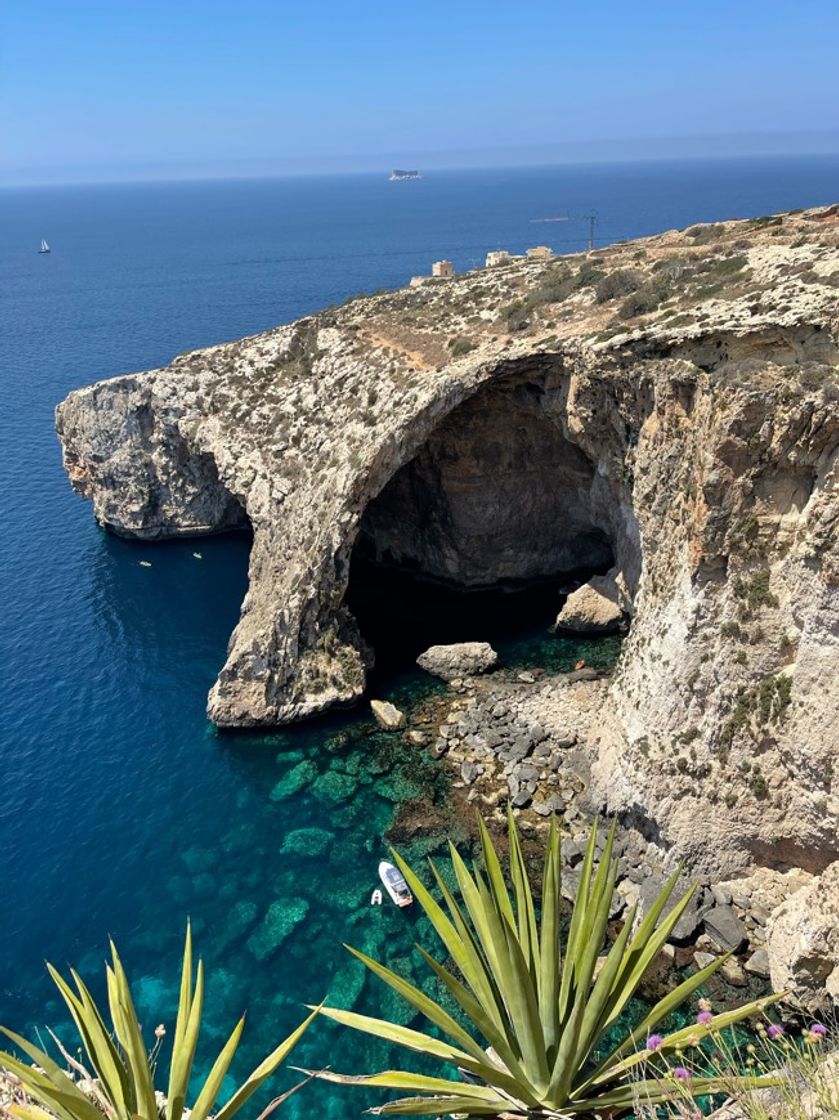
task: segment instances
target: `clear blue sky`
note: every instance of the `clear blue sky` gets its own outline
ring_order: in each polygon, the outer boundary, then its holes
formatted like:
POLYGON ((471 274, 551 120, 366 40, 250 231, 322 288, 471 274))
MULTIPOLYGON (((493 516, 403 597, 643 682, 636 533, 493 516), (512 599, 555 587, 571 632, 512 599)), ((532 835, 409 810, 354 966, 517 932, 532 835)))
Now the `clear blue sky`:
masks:
POLYGON ((424 167, 757 151, 839 151, 838 0, 666 0, 546 0, 387 0, 237 0, 7 0, 1 25, 2 176, 6 182, 87 180, 384 168, 403 162, 424 167))

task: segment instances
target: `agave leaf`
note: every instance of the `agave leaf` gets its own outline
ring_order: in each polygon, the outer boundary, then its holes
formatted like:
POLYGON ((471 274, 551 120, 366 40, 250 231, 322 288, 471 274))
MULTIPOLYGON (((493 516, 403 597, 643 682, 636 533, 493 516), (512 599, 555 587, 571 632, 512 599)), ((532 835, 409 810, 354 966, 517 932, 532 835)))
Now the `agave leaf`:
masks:
POLYGON ((134 1082, 137 1112, 146 1120, 157 1120, 158 1113, 147 1049, 142 1036, 126 975, 114 943, 110 941, 114 981, 111 986, 114 992, 118 1013, 113 1019, 118 1038, 127 1056, 127 1065, 134 1082))
POLYGON ((478 1102, 470 1098, 458 1096, 438 1097, 425 1097, 403 1098, 369 1110, 373 1115, 397 1115, 454 1116, 460 1115, 475 1116, 496 1116, 504 1110, 510 1111, 508 1103, 501 1098, 493 1103, 478 1102))
MULTIPOLYGON (((686 1094, 695 1097, 710 1095, 720 1092, 723 1086, 718 1078, 693 1077, 689 1081, 677 1083, 660 1076, 655 1078, 628 1082, 625 1086, 601 1093, 588 1099, 575 1100, 564 1106, 563 1111, 578 1113, 589 1113, 595 1109, 609 1109, 617 1111, 650 1103, 654 1104, 682 1097, 686 1094)), ((781 1082, 777 1076, 743 1076, 725 1079, 724 1088, 726 1093, 776 1087, 781 1082)))
POLYGON ((525 1070, 534 1085, 547 1080, 548 1073, 540 1021, 528 970, 519 943, 505 934, 502 922, 491 907, 487 907, 478 884, 482 881, 478 875, 473 880, 457 850, 450 846, 455 873, 465 904, 491 968, 515 1032, 520 1047, 525 1070))
POLYGON ((101 1120, 101 1113, 66 1074, 43 1052, 19 1036, 5 1028, 0 1029, 35 1062, 41 1066, 44 1072, 24 1063, 6 1052, 0 1052, 0 1067, 18 1078, 28 1093, 65 1120, 101 1120))
POLYGON ((129 1116, 134 1106, 127 1071, 96 1004, 82 978, 75 970, 71 968, 71 974, 78 990, 83 1010, 83 1017, 90 1046, 93 1050, 91 1060, 95 1068, 100 1086, 110 1100, 118 1115, 129 1116))
POLYGON ((508 806, 508 828, 511 874, 513 884, 518 926, 518 937, 522 953, 534 977, 538 968, 538 939, 534 904, 517 828, 511 807, 508 806))
MULTIPOLYGON (((700 1038, 705 1038, 754 1015, 784 998, 785 992, 776 992, 771 996, 767 996, 729 1011, 721 1012, 705 1024, 692 1023, 668 1035, 656 1053, 670 1053, 688 1041, 691 1036, 696 1035, 700 1038)), ((645 1048, 623 1058, 617 1062, 612 1061, 616 1054, 609 1055, 605 1063, 599 1066, 584 1085, 580 1086, 579 1092, 584 1092, 596 1085, 615 1080, 615 1077, 623 1076, 635 1066, 651 1060, 652 1052, 645 1048)), ((625 1054, 628 1040, 620 1047, 625 1054)), ((637 1026, 632 1035, 638 1037, 637 1026)))
POLYGON ((194 995, 183 1032, 176 1038, 172 1049, 169 1084, 173 1097, 169 1104, 172 1120, 179 1120, 183 1112, 200 1031, 204 989, 204 977, 203 964, 200 959, 197 965, 194 995))
MULTIPOLYGON (((482 960, 461 918, 460 922, 463 934, 445 912, 397 852, 393 851, 392 856, 405 877, 413 895, 420 905, 458 968, 479 996, 500 1031, 505 1031, 505 1024, 482 960)), ((452 897, 431 862, 432 870, 442 890, 444 899, 448 901, 452 897)))
POLYGON ((385 966, 380 964, 362 952, 346 945, 345 948, 394 991, 424 1015, 464 1050, 480 1060, 484 1059, 484 1052, 480 1046, 443 1008, 413 985, 385 966))
MULTIPOLYGON (((506 1014, 498 985, 478 940, 469 928, 466 920, 447 885, 432 862, 432 871, 457 931, 468 965, 458 967, 464 978, 480 1000, 487 1014, 491 1017, 498 1031, 504 1035, 509 1046, 520 1052, 506 1014)), ((456 963, 457 959, 451 954, 456 963)))
POLYGON ((481 848, 488 879, 498 911, 505 919, 512 928, 516 921, 500 862, 488 831, 482 817, 478 813, 477 818, 481 842, 481 848))
POLYGON ((510 1074, 526 1082, 526 1076, 516 1055, 509 1046, 505 1036, 497 1031, 480 1004, 470 991, 455 978, 420 946, 419 951, 425 961, 447 988, 463 1011, 497 1054, 510 1074))
POLYGON ((552 818, 543 878, 542 907, 540 933, 538 988, 540 1017, 549 1062, 554 1055, 559 1032, 559 984, 561 957, 559 939, 560 868, 559 845, 559 833, 555 818, 552 818))
POLYGON ((54 1120, 54 1118, 50 1113, 39 1107, 29 1104, 12 1104, 8 1109, 10 1115, 21 1120, 54 1120))
POLYGON ((470 1055, 449 1043, 413 1029, 360 1013, 322 1006, 320 1014, 335 1021, 422 1054, 458 1064, 469 1060, 470 1055))
MULTIPOLYGON (((346 1075, 327 1070, 314 1073, 318 1079, 338 1084, 361 1086, 376 1086, 384 1088, 409 1089, 425 1092, 433 1095, 412 1099, 424 1105, 424 1110, 416 1114, 438 1114, 437 1107, 441 1102, 457 1098, 468 1105, 492 1106, 495 1111, 509 1108, 512 1102, 506 1097, 485 1086, 474 1085, 468 1082, 454 1081, 423 1075, 389 1070, 375 1075, 346 1075)), ((404 1102, 391 1102, 373 1111, 388 1111, 395 1104, 404 1102)), ((468 1107, 457 1111, 470 1111, 468 1107)))
POLYGON ((585 923, 581 928, 585 935, 577 943, 572 1010, 568 1022, 564 1025, 551 1075, 548 1093, 551 1101, 564 1099, 569 1093, 578 1069, 576 1058, 597 957, 605 937, 616 875, 616 865, 611 859, 614 831, 613 826, 607 839, 602 860, 594 877, 585 923))
POLYGON ((577 891, 572 913, 562 970, 560 986, 559 1015, 560 1023, 564 1030, 569 1012, 571 1001, 572 986, 579 943, 586 935, 585 928, 598 824, 596 819, 592 827, 581 869, 577 891))
POLYGON ((190 1112, 190 1120, 205 1120, 215 1102, 239 1043, 245 1022, 245 1017, 241 1016, 215 1061, 190 1112))
POLYGON ((635 907, 633 907, 609 952, 599 975, 587 1000, 582 1020, 579 1039, 574 1058, 574 1067, 579 1068, 587 1058, 595 1040, 601 1036, 605 1028, 603 1021, 605 1011, 613 992, 635 917, 635 907))
POLYGON ((273 1074, 294 1048, 320 1010, 316 1008, 275 1050, 264 1059, 235 1092, 219 1112, 215 1114, 215 1120, 230 1120, 269 1077, 273 1074))
POLYGON ((179 1120, 183 1112, 186 1084, 181 1084, 179 1080, 182 1071, 175 1061, 175 1056, 181 1053, 192 1006, 192 977, 193 965, 191 923, 188 919, 186 927, 179 995, 179 1001, 172 1044, 172 1054, 167 1094, 166 1120, 179 1120))
MULTIPOLYGON (((53 965, 47 962, 47 970, 69 1010, 80 1036, 89 1062, 99 1077, 105 1094, 119 1115, 124 1116, 131 1111, 135 1103, 122 1062, 97 1012, 91 1010, 92 1000, 83 985, 77 995, 53 965), (85 994, 89 1003, 83 1002, 85 994)), ((81 982, 79 977, 73 972, 73 977, 78 987, 81 982)))

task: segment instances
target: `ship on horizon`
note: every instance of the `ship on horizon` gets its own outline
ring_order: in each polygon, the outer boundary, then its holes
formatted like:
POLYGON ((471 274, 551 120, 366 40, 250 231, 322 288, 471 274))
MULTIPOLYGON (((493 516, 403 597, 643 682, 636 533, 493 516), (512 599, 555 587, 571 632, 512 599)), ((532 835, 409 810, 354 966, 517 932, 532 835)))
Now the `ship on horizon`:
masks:
POLYGON ((420 180, 422 177, 418 170, 393 169, 389 177, 389 181, 420 180))

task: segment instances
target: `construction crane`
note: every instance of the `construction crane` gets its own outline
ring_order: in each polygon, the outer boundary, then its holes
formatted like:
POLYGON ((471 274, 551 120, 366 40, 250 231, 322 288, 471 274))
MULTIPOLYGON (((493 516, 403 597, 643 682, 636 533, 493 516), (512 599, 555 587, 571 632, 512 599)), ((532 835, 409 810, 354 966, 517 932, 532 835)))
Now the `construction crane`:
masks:
POLYGON ((561 216, 531 219, 534 222, 554 222, 577 221, 587 221, 589 224, 589 233, 587 241, 587 251, 592 251, 595 246, 595 234, 598 218, 596 213, 592 213, 579 215, 565 215, 561 216))

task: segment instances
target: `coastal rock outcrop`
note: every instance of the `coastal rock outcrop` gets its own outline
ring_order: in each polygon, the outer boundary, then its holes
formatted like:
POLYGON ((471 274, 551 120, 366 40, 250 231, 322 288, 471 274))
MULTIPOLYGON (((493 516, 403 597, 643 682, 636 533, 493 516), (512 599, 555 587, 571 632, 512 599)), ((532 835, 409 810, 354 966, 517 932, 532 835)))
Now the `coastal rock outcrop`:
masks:
POLYGON ((498 656, 495 650, 486 642, 465 642, 446 645, 437 645, 430 647, 417 658, 417 664, 426 671, 447 681, 451 681, 457 678, 485 672, 497 665, 498 656))
POLYGON ((832 1002, 839 1003, 839 860, 829 866, 807 886, 795 893, 775 911, 770 921, 767 946, 769 970, 773 986, 777 990, 790 991, 792 999, 797 1005, 811 1012, 824 1011, 832 1002))
POLYGON ((71 393, 56 412, 67 472, 107 530, 145 540, 249 527, 253 534, 248 592, 207 709, 219 726, 281 724, 359 699, 372 657, 345 599, 354 555, 463 590, 508 587, 613 568, 621 573, 631 625, 615 672, 583 745, 592 763, 590 796, 672 860, 682 857, 708 877, 735 876, 761 865, 819 872, 839 856, 839 789, 831 771, 839 729, 839 501, 835 490, 839 444, 839 217, 829 209, 693 228, 553 261, 527 260, 355 301, 241 341, 181 355, 166 368, 112 379, 71 393), (643 286, 625 297, 608 277, 631 266, 643 286))
POLYGON ((595 576, 579 588, 569 594, 556 619, 556 628, 577 633, 613 633, 619 630, 625 617, 626 593, 619 585, 620 575, 614 570, 602 576, 595 576))
POLYGON ((405 714, 389 701, 381 701, 373 699, 370 703, 371 710, 376 721, 383 729, 390 731, 400 730, 406 726, 405 714))

